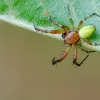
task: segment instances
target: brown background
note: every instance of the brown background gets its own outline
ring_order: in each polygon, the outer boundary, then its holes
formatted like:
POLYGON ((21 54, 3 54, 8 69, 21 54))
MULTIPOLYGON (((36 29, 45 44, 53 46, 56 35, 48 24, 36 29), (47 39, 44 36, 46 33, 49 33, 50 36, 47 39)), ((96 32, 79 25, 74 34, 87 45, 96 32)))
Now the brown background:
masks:
MULTIPOLYGON (((71 51, 68 56, 63 62, 58 64, 58 65, 53 66, 51 65, 51 61, 54 56, 58 58, 62 52, 63 51, 67 48, 67 45, 63 45, 63 42, 49 37, 37 34, 32 32, 1 21, 0 22, 0 100, 99 100, 100 98, 100 54, 98 53, 94 53, 90 54, 90 57, 86 60, 82 66, 78 68, 73 65, 72 67, 73 53, 73 49, 72 47, 71 51)), ((86 54, 79 50, 79 57, 78 61, 81 61, 86 55, 86 54)))

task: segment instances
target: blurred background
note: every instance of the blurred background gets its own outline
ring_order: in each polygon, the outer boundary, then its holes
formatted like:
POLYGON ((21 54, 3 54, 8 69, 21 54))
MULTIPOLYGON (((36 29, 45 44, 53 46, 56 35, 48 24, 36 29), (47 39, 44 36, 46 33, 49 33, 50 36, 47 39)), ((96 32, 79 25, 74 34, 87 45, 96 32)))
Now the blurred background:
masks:
MULTIPOLYGON (((63 41, 61 41, 45 36, 37 34, 31 31, 26 30, 22 28, 0 21, 0 100, 99 100, 100 98, 100 53, 97 52, 95 53, 90 54, 89 58, 85 61, 81 67, 76 67, 72 65, 73 57, 73 51, 74 53, 73 46, 69 54, 64 61, 61 62, 54 66, 51 63, 53 57, 59 58, 62 53, 62 51, 66 51, 67 45, 63 45, 63 41)), ((87 54, 79 50, 78 57, 78 61, 81 61, 86 55, 87 54)))

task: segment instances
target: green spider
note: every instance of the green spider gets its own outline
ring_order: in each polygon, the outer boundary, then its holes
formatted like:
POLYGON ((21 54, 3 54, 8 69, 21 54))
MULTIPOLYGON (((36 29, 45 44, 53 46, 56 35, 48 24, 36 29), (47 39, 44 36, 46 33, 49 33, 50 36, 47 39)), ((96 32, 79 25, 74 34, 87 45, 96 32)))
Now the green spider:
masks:
MULTIPOLYGON (((42 32, 53 34, 62 34, 62 38, 64 39, 64 43, 67 44, 68 44, 68 46, 66 50, 62 55, 60 58, 55 60, 55 56, 52 61, 52 65, 58 64, 57 63, 62 61, 68 54, 72 45, 74 45, 74 49, 73 64, 74 64, 78 66, 82 66, 80 65, 86 60, 89 55, 89 53, 79 64, 77 61, 78 47, 82 50, 86 52, 87 53, 96 52, 94 51, 88 51, 81 47, 81 40, 85 40, 83 41, 90 45, 97 46, 97 44, 94 44, 90 42, 87 38, 88 38, 95 32, 96 28, 94 25, 87 25, 82 28, 80 27, 82 26, 84 21, 95 15, 96 16, 100 17, 98 14, 94 13, 92 14, 80 21, 77 28, 75 28, 73 20, 71 16, 69 18, 70 22, 72 26, 70 29, 68 26, 62 25, 59 24, 54 21, 51 17, 51 15, 49 19, 52 23, 53 23, 63 29, 61 30, 45 30, 38 28, 34 25, 35 30, 42 32)), ((68 9, 70 15, 70 11, 68 7, 68 9)))

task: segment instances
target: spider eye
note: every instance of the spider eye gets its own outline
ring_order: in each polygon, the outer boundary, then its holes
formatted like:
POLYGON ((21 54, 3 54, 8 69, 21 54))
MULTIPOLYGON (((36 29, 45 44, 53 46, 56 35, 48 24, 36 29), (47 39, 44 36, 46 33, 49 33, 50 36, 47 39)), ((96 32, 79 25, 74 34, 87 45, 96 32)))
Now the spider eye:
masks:
POLYGON ((79 33, 80 37, 86 39, 84 38, 88 38, 95 32, 96 28, 94 25, 88 25, 86 26, 85 26, 79 30, 79 33))

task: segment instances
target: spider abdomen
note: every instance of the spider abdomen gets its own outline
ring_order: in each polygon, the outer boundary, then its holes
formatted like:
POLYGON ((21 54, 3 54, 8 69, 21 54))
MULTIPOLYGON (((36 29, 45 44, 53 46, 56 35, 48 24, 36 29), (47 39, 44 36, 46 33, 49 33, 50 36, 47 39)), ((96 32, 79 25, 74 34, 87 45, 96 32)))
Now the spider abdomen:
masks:
POLYGON ((70 30, 72 31, 68 32, 64 38, 65 42, 69 44, 73 44, 78 42, 80 38, 78 32, 75 30, 70 30))
POLYGON ((89 25, 85 26, 79 30, 79 36, 84 39, 86 39, 90 37, 96 30, 96 27, 93 25, 89 25))

